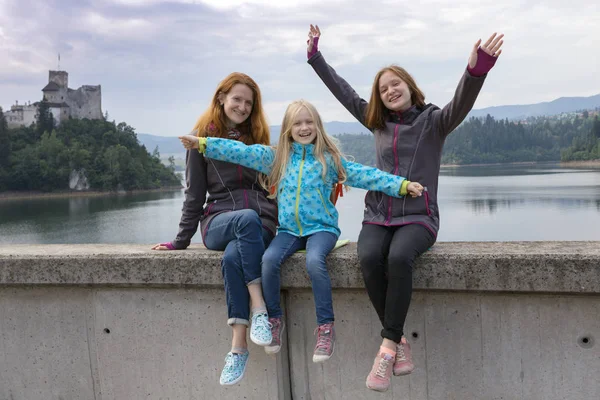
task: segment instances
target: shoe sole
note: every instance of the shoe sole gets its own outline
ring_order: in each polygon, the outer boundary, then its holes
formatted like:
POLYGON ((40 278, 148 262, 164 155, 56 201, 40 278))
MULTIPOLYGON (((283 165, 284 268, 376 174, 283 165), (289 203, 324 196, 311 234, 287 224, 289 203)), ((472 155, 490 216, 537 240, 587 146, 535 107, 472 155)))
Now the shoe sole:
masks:
POLYGON ((366 387, 369 389, 375 391, 382 392, 386 392, 389 388, 389 386, 383 389, 375 388, 370 387, 367 382, 366 387))
POLYGON ((221 381, 220 380, 220 385, 223 386, 227 386, 234 385, 238 383, 243 379, 247 365, 247 360, 245 365, 240 376, 234 380, 230 382, 225 383, 221 381))
POLYGON ((412 370, 408 371, 404 372, 404 371, 400 373, 395 373, 394 371, 393 375, 396 376, 404 376, 409 375, 414 371, 412 370))
MULTIPOLYGON (((281 349, 281 345, 277 346, 267 346, 269 345, 265 346, 265 352, 270 355, 277 354, 281 349)), ((280 332, 281 340, 285 327, 286 326, 282 324, 281 330, 280 332)))
POLYGON ((316 356, 318 355, 313 355, 313 363, 320 363, 324 362, 328 360, 333 356, 335 348, 335 343, 334 341, 332 348, 332 350, 331 355, 327 356, 320 356, 322 355, 316 356))
POLYGON ((251 341, 256 344, 260 346, 269 346, 272 341, 264 342, 253 336, 251 331, 250 337, 251 341))

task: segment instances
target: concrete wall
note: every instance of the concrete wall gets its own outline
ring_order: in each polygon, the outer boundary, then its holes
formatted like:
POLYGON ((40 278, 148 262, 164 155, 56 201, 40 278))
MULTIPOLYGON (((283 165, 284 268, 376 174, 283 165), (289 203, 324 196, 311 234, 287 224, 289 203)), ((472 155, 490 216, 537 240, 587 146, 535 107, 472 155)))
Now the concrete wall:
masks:
POLYGON ((384 394, 368 391, 364 382, 380 342, 380 324, 365 294, 353 245, 338 250, 328 257, 332 276, 338 340, 333 358, 324 364, 312 364, 311 357, 314 342, 315 314, 302 254, 295 255, 284 265, 283 284, 287 324, 283 352, 276 357, 267 356, 261 348, 250 343, 251 354, 246 378, 239 385, 226 388, 218 386, 218 377, 231 341, 220 274, 220 254, 197 246, 185 251, 156 253, 143 246, 84 245, 0 246, 0 400, 75 399, 498 399, 600 399, 600 317, 600 242, 536 243, 440 243, 421 258, 413 276, 416 290, 406 326, 417 368, 410 376, 393 378, 391 390, 384 394))

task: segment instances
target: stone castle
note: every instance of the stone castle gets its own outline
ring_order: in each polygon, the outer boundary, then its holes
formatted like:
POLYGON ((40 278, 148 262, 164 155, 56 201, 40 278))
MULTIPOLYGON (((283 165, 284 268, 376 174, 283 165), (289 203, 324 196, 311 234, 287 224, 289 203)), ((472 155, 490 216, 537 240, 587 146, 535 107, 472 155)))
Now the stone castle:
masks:
MULTIPOLYGON (((49 78, 48 83, 42 90, 44 99, 48 102, 49 108, 54 118, 57 125, 70 118, 83 119, 83 118, 94 119, 102 119, 103 115, 101 107, 101 85, 84 85, 76 90, 68 88, 68 73, 65 71, 49 71, 49 78)), ((35 122, 39 103, 19 105, 17 101, 5 114, 8 125, 11 128, 22 126, 28 126, 35 122)))

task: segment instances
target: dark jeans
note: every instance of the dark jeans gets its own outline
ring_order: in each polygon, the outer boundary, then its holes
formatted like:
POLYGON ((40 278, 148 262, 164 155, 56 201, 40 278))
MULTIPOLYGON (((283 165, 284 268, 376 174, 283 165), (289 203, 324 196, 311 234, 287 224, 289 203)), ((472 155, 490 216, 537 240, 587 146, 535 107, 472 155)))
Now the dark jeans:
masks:
POLYGON ((311 281, 316 310, 317 325, 333 322, 334 318, 331 283, 326 263, 326 257, 333 249, 337 241, 337 236, 329 232, 318 232, 306 237, 299 237, 286 233, 278 233, 264 253, 262 265, 263 293, 269 317, 282 317, 282 312, 280 304, 281 267, 285 260, 299 250, 306 249, 306 268, 311 281))
POLYGON ((273 238, 272 233, 263 227, 260 219, 256 211, 249 209, 221 213, 212 219, 205 234, 204 243, 208 249, 224 251, 221 264, 225 287, 228 312, 228 325, 239 324, 249 325, 250 299, 247 285, 261 282, 261 260, 265 249, 273 238))
POLYGON ((421 225, 414 224, 392 227, 364 224, 358 239, 358 255, 365 284, 370 299, 383 325, 381 336, 398 343, 402 339, 404 326, 412 295, 412 268, 417 257, 429 249, 435 242, 435 237, 428 229, 421 225))

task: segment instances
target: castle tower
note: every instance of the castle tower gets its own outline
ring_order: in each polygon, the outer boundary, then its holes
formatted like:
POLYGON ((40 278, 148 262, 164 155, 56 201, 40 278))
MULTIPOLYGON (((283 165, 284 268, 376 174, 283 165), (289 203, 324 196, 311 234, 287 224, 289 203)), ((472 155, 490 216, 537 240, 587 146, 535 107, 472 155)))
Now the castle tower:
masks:
POLYGON ((55 82, 59 87, 64 89, 68 89, 68 72, 64 71, 54 71, 50 70, 49 73, 49 83, 51 82, 55 82))

